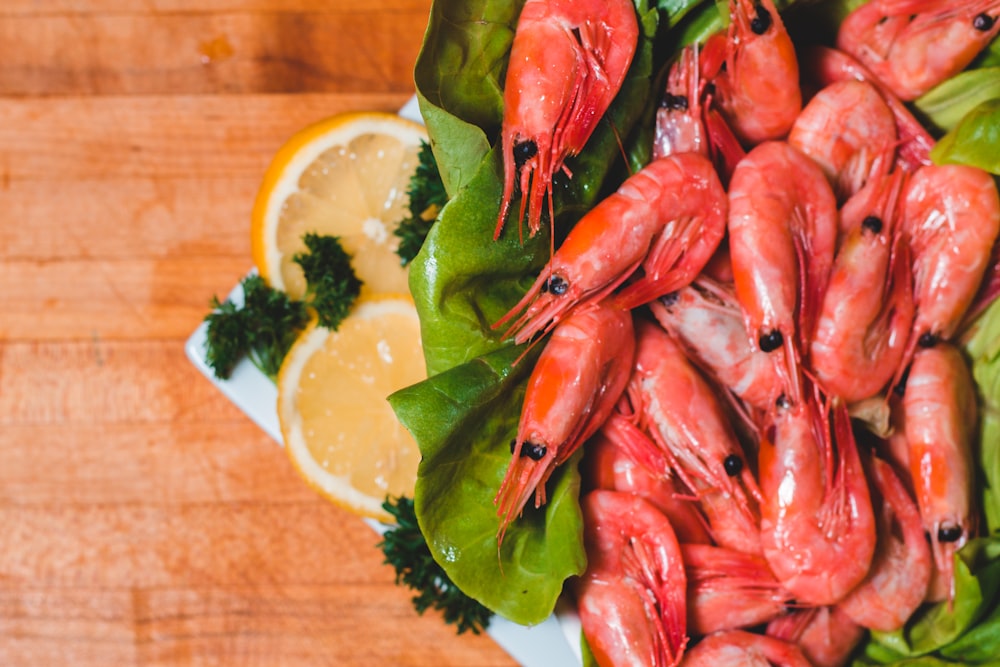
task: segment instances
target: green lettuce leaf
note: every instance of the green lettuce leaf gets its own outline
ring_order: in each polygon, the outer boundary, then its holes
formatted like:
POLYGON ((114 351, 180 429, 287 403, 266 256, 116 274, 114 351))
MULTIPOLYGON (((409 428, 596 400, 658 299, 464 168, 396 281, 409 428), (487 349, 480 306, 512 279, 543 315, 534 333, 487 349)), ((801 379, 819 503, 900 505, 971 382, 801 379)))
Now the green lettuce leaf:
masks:
POLYGON ((582 542, 582 518, 577 499, 581 480, 577 468, 580 453, 558 469, 548 482, 548 503, 537 510, 531 507, 510 527, 499 549, 496 535, 499 525, 493 498, 499 488, 511 457, 509 443, 516 434, 518 413, 509 409, 512 402, 519 406, 538 346, 515 365, 523 349, 509 347, 476 359, 391 395, 389 401, 399 418, 420 444, 422 456, 415 493, 415 513, 432 553, 458 587, 496 613, 524 625, 538 624, 552 613, 566 578, 583 573, 586 563, 582 542))
MULTIPOLYGON (((936 143, 929 155, 936 164, 965 164, 975 166, 994 174, 1000 175, 1000 96, 981 103, 966 114, 958 124, 936 143)), ((997 72, 1000 76, 1000 68, 997 72)))
POLYGON ((972 372, 979 392, 980 444, 978 453, 981 476, 979 481, 981 503, 989 534, 1000 535, 1000 300, 996 300, 977 320, 967 334, 968 342, 965 347, 972 363, 972 372))
POLYGON ((1000 98, 1000 66, 965 71, 943 82, 913 102, 918 112, 938 130, 942 132, 953 130, 967 114, 982 103, 992 99, 1000 98))

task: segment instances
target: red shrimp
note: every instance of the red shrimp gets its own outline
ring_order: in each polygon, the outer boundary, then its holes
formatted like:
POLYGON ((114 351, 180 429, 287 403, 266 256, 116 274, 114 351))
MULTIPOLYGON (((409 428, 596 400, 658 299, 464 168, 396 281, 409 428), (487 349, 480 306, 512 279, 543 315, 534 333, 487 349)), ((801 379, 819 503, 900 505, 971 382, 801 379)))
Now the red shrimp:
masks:
POLYGON ((824 391, 853 403, 876 395, 893 379, 902 361, 914 314, 911 265, 906 241, 898 234, 899 202, 905 173, 897 171, 890 175, 871 181, 843 207, 841 218, 845 226, 850 228, 838 250, 810 349, 811 367, 824 391))
POLYGON ((639 34, 634 4, 631 0, 612 0, 595 4, 570 0, 527 0, 521 10, 511 48, 504 86, 504 108, 501 133, 504 169, 504 186, 494 238, 498 238, 506 220, 517 183, 522 196, 518 222, 523 219, 527 208, 529 233, 533 236, 540 228, 543 203, 547 195, 550 220, 552 216, 552 178, 561 170, 568 172, 563 161, 580 152, 620 89, 634 56, 639 34))
POLYGON ((690 285, 650 303, 649 307, 656 319, 684 348, 690 358, 725 388, 753 408, 765 412, 771 408, 782 391, 780 377, 768 354, 754 347, 747 336, 740 307, 730 289, 703 276, 698 278, 690 285))
POLYGON ((830 414, 817 397, 807 402, 776 410, 773 441, 762 440, 759 456, 760 484, 764 497, 761 509, 761 540, 764 554, 776 577, 802 604, 822 605, 835 604, 864 579, 869 570, 876 544, 875 524, 867 480, 859 457, 846 408, 842 402, 836 402, 832 410, 833 429, 831 433, 830 414))
POLYGON ((745 512, 752 512, 751 499, 759 499, 760 493, 742 448, 711 386, 687 358, 680 346, 656 323, 641 319, 636 325, 636 346, 634 367, 626 393, 637 414, 639 423, 674 463, 679 477, 694 491, 698 486, 693 480, 701 480, 709 487, 733 497, 745 512))
POLYGON ((950 0, 871 0, 852 11, 842 22, 837 35, 837 47, 854 56, 863 63, 903 101, 915 99, 939 83, 962 71, 1000 31, 997 15, 1000 10, 1000 0, 973 0, 965 2, 950 0))
POLYGON ((785 612, 787 605, 792 602, 792 597, 774 577, 762 556, 711 545, 682 543, 681 548, 685 565, 688 587, 688 629, 694 635, 704 635, 722 630, 749 627, 766 622, 785 612))
POLYGON ((498 328, 520 314, 505 334, 521 344, 540 332, 546 332, 579 305, 604 298, 631 276, 641 265, 646 275, 615 296, 615 306, 628 308, 679 288, 693 279, 709 260, 725 233, 727 198, 714 168, 708 158, 692 153, 680 153, 656 160, 626 180, 616 192, 602 201, 578 221, 521 301, 493 326, 498 328))
MULTIPOLYGON (((748 145, 785 137, 802 107, 798 63, 793 44, 779 14, 771 0, 729 0, 730 23, 725 45, 725 68, 717 57, 720 71, 711 78, 715 88, 715 101, 736 136, 748 145)), ((713 52, 720 50, 721 38, 714 38, 705 45, 711 61, 713 52)), ((713 74, 711 65, 706 65, 706 69, 713 74)))
POLYGON ((753 148, 734 170, 729 189, 729 244, 737 299, 742 307, 747 331, 756 348, 771 354, 782 381, 785 397, 797 404, 802 398, 802 354, 812 335, 833 262, 838 224, 836 202, 831 186, 816 163, 785 142, 765 142, 753 148))
POLYGON ((806 48, 801 61, 811 77, 822 85, 850 79, 868 82, 876 86, 896 120, 896 134, 898 139, 896 163, 900 167, 907 170, 913 170, 923 165, 931 164, 929 153, 935 141, 928 131, 912 114, 902 101, 890 90, 870 71, 856 59, 845 52, 825 46, 814 45, 806 48))
POLYGON ((693 152, 708 156, 709 152, 707 132, 704 122, 702 103, 703 82, 699 75, 698 46, 694 44, 683 49, 677 59, 670 67, 664 96, 656 113, 652 156, 654 160, 674 153, 693 152))
POLYGON ((882 508, 876 513, 878 542, 871 568, 865 580, 838 603, 838 607, 858 625, 880 631, 891 632, 901 628, 925 598, 931 574, 931 554, 924 533, 919 510, 890 464, 879 458, 872 458, 872 478, 881 503, 876 500, 873 506, 882 508))
POLYGON ((942 573, 946 589, 954 595, 953 554, 969 540, 976 524, 972 496, 974 486, 972 450, 977 411, 975 386, 969 369, 960 351, 952 345, 943 343, 931 348, 919 350, 914 357, 906 382, 903 398, 903 423, 909 450, 910 473, 916 492, 916 498, 924 530, 930 535, 932 552, 937 570, 942 573))
MULTIPOLYGON (((759 518, 756 507, 748 508, 745 495, 731 493, 713 486, 707 481, 693 477, 684 484, 688 487, 684 496, 687 502, 696 501, 701 514, 707 523, 707 528, 711 541, 729 548, 749 553, 761 553, 758 525, 759 518)), ((653 443, 650 435, 622 414, 615 413, 604 423, 602 433, 624 448, 634 452, 639 452, 638 457, 644 461, 642 465, 671 471, 672 476, 680 477, 680 464, 671 452, 653 443)))
POLYGON ((575 313, 560 324, 547 342, 529 378, 516 437, 512 444, 512 458, 495 500, 500 518, 498 541, 502 538, 508 526, 521 512, 534 492, 536 508, 546 502, 545 484, 555 468, 565 462, 606 420, 627 384, 633 361, 635 338, 631 313, 598 303, 575 313))
POLYGON ((680 548, 670 522, 654 505, 637 495, 607 490, 594 490, 581 499, 584 522, 584 541, 588 557, 587 570, 573 585, 584 636, 599 665, 621 667, 672 667, 679 663, 688 641, 686 622, 686 580, 680 548))
POLYGON ((686 543, 711 543, 711 537, 706 527, 706 519, 699 513, 695 504, 682 497, 683 493, 669 472, 669 465, 663 453, 650 441, 613 438, 600 431, 587 442, 587 452, 584 465, 588 481, 593 487, 632 493, 648 500, 664 513, 673 527, 679 541, 686 543), (639 442, 639 451, 627 445, 639 442))
POLYGON ((766 634, 792 643, 799 647, 806 659, 815 667, 841 667, 846 664, 853 650, 866 637, 866 630, 854 622, 836 606, 822 606, 797 610, 772 621, 767 625, 766 634))
POLYGON ((887 149, 894 148, 896 141, 896 122, 892 112, 877 89, 870 83, 853 79, 846 79, 827 85, 812 97, 797 118, 788 136, 788 143, 815 160, 823 170, 833 187, 839 201, 845 201, 859 190, 869 177, 878 171, 887 149))
POLYGON ((681 665, 685 667, 770 667, 774 665, 781 667, 813 667, 799 648, 792 644, 783 640, 742 630, 728 630, 712 634, 704 638, 690 649, 681 665))
POLYGON ((920 168, 910 178, 904 203, 903 228, 910 241, 914 265, 915 316, 902 367, 897 376, 901 375, 917 347, 928 347, 940 340, 949 340, 954 336, 980 286, 989 263, 992 249, 1000 231, 1000 198, 993 175, 978 168, 961 165, 934 165, 920 168))

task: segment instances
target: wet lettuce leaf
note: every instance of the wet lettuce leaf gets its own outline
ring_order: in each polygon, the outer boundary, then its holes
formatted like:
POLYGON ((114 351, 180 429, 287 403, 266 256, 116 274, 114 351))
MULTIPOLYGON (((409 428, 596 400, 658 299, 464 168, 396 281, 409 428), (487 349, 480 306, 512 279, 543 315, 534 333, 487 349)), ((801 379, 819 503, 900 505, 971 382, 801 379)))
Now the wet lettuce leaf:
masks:
POLYGON ((432 553, 458 587, 496 613, 522 624, 533 625, 545 620, 552 612, 566 578, 582 573, 587 563, 582 543, 582 518, 578 503, 579 486, 578 455, 557 470, 548 482, 548 503, 537 510, 530 506, 508 531, 500 549, 497 542, 498 517, 492 499, 499 488, 510 457, 509 443, 516 433, 518 413, 509 409, 512 402, 520 404, 530 370, 539 346, 515 364, 524 349, 511 346, 473 360, 392 395, 389 400, 396 413, 420 444, 422 456, 415 493, 415 513, 432 553))
POLYGON ((972 363, 973 376, 980 394, 980 447, 978 453, 978 461, 981 478, 977 481, 981 490, 980 501, 989 534, 1000 535, 1000 300, 996 300, 973 325, 968 334, 969 341, 965 347, 972 363))
MULTIPOLYGON (((958 124, 936 143, 929 155, 936 164, 965 164, 974 166, 1000 176, 1000 96, 981 103, 966 114, 958 124)), ((997 74, 1000 75, 1000 69, 996 69, 997 74)))

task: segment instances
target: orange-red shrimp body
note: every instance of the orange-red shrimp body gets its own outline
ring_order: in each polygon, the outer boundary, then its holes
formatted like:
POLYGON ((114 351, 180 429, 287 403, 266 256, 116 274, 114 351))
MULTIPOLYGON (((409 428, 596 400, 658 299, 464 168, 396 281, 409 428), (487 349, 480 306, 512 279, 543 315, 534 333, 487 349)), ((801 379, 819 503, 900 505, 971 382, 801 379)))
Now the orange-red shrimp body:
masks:
POLYGON ((685 565, 688 587, 688 629, 692 635, 704 635, 723 630, 749 627, 770 621, 784 612, 792 597, 774 577, 762 556, 711 545, 682 543, 681 548, 685 565))
POLYGON ((909 450, 910 473, 916 492, 916 498, 924 530, 930 535, 935 566, 943 575, 945 587, 954 593, 952 572, 953 554, 969 540, 975 524, 972 495, 974 486, 972 452, 973 430, 977 412, 975 387, 970 371, 960 351, 951 344, 941 343, 931 348, 917 351, 907 377, 903 399, 903 423, 909 450))
POLYGON ((680 548, 670 522, 652 503, 634 494, 605 490, 594 490, 580 499, 584 522, 584 542, 588 557, 587 570, 573 585, 583 632, 598 664, 604 667, 672 667, 678 664, 688 642, 686 623, 686 580, 680 548))
POLYGON ((871 0, 852 11, 842 22, 837 35, 837 46, 862 62, 902 100, 913 100, 943 81, 962 71, 1000 31, 997 15, 1000 11, 1000 3, 996 0, 974 0, 963 2, 951 0, 871 0))
POLYGON ((690 358, 725 388, 753 408, 767 412, 782 392, 781 379, 768 354, 752 345, 747 335, 740 307, 730 289, 701 276, 690 285, 650 303, 650 309, 656 319, 684 348, 690 358))
POLYGON ((904 205, 904 230, 910 240, 914 264, 916 309, 911 346, 915 343, 926 346, 953 337, 981 283, 989 261, 993 245, 1000 231, 1000 199, 993 176, 978 168, 961 165, 931 165, 917 170, 909 180, 904 205))
POLYGON ((656 160, 626 180, 615 193, 602 201, 578 221, 522 300, 493 326, 502 326, 520 313, 507 332, 518 343, 527 341, 537 333, 547 331, 579 305, 602 299, 632 275, 641 264, 645 275, 614 297, 616 306, 627 308, 674 290, 690 282, 706 264, 724 235, 728 200, 713 165, 706 157, 692 153, 680 153, 656 160))
MULTIPOLYGON (((588 441, 584 466, 587 480, 592 487, 632 493, 648 500, 664 513, 673 527, 679 541, 686 543, 711 543, 711 537, 706 527, 706 519, 699 513, 695 504, 682 496, 684 492, 676 482, 676 478, 669 473, 669 465, 663 453, 649 439, 632 437, 620 438, 600 431, 588 441)), ((615 423, 623 426, 631 422, 609 418, 604 427, 613 432, 615 423)))
POLYGON ((852 403, 877 395, 896 375, 903 358, 912 325, 914 312, 911 265, 907 245, 897 233, 900 195, 904 173, 898 171, 886 177, 871 181, 843 207, 841 218, 850 229, 838 249, 810 350, 811 368, 825 391, 852 403))
POLYGON ((533 493, 536 507, 545 503, 545 484, 555 468, 567 460, 606 420, 627 384, 633 361, 635 335, 631 313, 599 304, 595 304, 573 314, 557 327, 543 349, 529 378, 516 437, 512 445, 512 458, 495 500, 501 520, 498 534, 501 538, 509 525, 520 513, 533 493))
POLYGON ((855 80, 868 82, 877 88, 894 116, 896 123, 896 133, 898 138, 896 162, 899 167, 909 170, 913 170, 923 165, 931 164, 929 153, 935 142, 933 138, 898 97, 867 68, 854 57, 840 50, 820 45, 813 45, 804 49, 804 53, 801 61, 810 76, 823 86, 842 80, 855 80))
POLYGON ((821 167, 833 186, 839 201, 844 201, 857 192, 877 168, 876 164, 887 148, 896 145, 896 122, 892 112, 877 89, 870 83, 853 79, 847 79, 826 85, 810 99, 796 119, 788 137, 788 143, 816 161, 821 167))
POLYGON ((726 630, 707 636, 689 649, 681 666, 686 667, 813 667, 797 646, 783 640, 742 630, 726 630))
POLYGON ((764 554, 776 577, 802 604, 823 605, 835 604, 864 579, 868 572, 876 545, 875 524, 867 480, 858 454, 846 408, 841 404, 833 410, 836 442, 830 432, 829 421, 816 400, 776 410, 773 443, 764 438, 760 446, 759 463, 760 487, 765 499, 761 506, 761 540, 764 554))
POLYGON ((766 142, 755 146, 737 166, 730 182, 728 231, 736 297, 743 311, 747 331, 755 347, 771 354, 782 381, 786 397, 793 402, 801 401, 801 358, 805 342, 811 338, 833 262, 838 229, 837 207, 833 191, 823 172, 815 162, 785 142, 766 142))
POLYGON ((730 22, 726 46, 725 69, 712 78, 715 88, 715 100, 736 136, 745 143, 752 144, 785 137, 802 107, 798 63, 793 44, 779 14, 771 0, 729 0, 730 22))
POLYGON ((795 644, 813 667, 841 667, 846 664, 853 650, 866 637, 866 630, 854 622, 836 606, 821 606, 797 610, 787 615, 776 619, 767 625, 766 634, 795 644))
POLYGON ((678 476, 696 493, 703 487, 731 496, 744 513, 753 514, 754 501, 760 493, 742 448, 712 387, 689 361, 680 346, 656 323, 640 319, 636 325, 636 345, 634 369, 628 384, 627 395, 635 410, 639 423, 674 463, 678 476))
POLYGON ((597 3, 568 0, 527 0, 521 10, 512 44, 504 86, 504 107, 501 135, 504 169, 504 184, 495 237, 499 236, 508 214, 517 182, 522 194, 518 223, 523 219, 527 207, 529 233, 533 236, 540 228, 543 205, 547 196, 551 205, 552 179, 556 173, 565 169, 564 160, 580 152, 617 94, 631 64, 638 41, 638 24, 632 0, 613 0, 597 3))
POLYGON ((931 557, 918 508, 890 464, 879 458, 872 458, 872 480, 882 503, 875 502, 878 531, 878 542, 871 569, 865 580, 838 603, 838 607, 856 623, 864 627, 885 632, 892 632, 902 627, 925 598, 931 575, 931 557))

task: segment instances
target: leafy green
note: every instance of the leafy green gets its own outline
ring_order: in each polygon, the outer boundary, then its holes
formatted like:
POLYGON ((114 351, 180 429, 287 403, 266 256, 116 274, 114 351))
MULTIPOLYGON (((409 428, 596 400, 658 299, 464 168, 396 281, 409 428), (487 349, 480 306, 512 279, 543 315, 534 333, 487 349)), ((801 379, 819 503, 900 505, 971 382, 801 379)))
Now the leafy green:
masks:
POLYGON ((410 263, 420 250, 441 209, 446 203, 448 198, 434 156, 429 143, 422 141, 418 155, 418 164, 411 178, 407 192, 409 216, 399 223, 394 233, 400 240, 397 252, 404 266, 410 263))
POLYGON ((360 292, 362 284, 356 275, 351 264, 351 256, 345 251, 337 236, 324 236, 313 233, 307 233, 302 237, 308 251, 296 254, 293 259, 303 270, 307 286, 304 302, 315 311, 319 325, 335 331, 350 311, 360 292))
POLYGON ((235 366, 242 358, 248 357, 258 369, 273 380, 289 348, 308 321, 308 314, 302 302, 291 301, 284 292, 271 288, 260 276, 253 274, 244 278, 240 285, 243 296, 242 305, 230 299, 220 303, 217 297, 212 298, 212 312, 204 319, 207 323, 206 340, 206 361, 218 378, 225 379, 230 377, 235 366))
POLYGON ((457 586, 495 612, 521 624, 538 624, 552 613, 565 578, 582 572, 586 564, 582 544, 582 518, 576 501, 580 482, 575 459, 556 470, 548 484, 548 503, 538 510, 527 508, 521 518, 510 527, 500 548, 497 541, 498 520, 492 499, 499 488, 510 457, 509 443, 516 433, 518 414, 509 405, 519 405, 536 351, 515 364, 523 349, 508 347, 459 366, 389 396, 389 403, 420 445, 422 455, 415 492, 416 517, 432 553, 457 586))
MULTIPOLYGON (((981 103, 966 114, 956 126, 937 142, 931 151, 931 159, 938 164, 950 163, 973 165, 994 174, 1000 175, 1000 96, 981 103)), ((996 73, 1000 77, 1000 68, 996 73)))
POLYGON ((972 371, 980 396, 980 430, 979 467, 982 477, 979 482, 981 506, 983 510, 988 532, 992 534, 1000 534, 1000 300, 996 300, 974 324, 968 335, 969 341, 965 346, 972 363, 972 371))
POLYGON ((469 597, 449 579, 442 567, 434 559, 416 521, 413 500, 405 497, 394 499, 389 498, 383 504, 383 508, 395 518, 395 525, 384 533, 382 541, 378 545, 385 555, 385 563, 393 566, 396 572, 396 584, 401 583, 418 592, 412 599, 416 612, 423 614, 429 607, 442 612, 445 623, 456 625, 458 634, 470 631, 475 635, 487 628, 493 614, 479 602, 469 597))
POLYGON ((938 130, 944 132, 953 130, 967 114, 982 103, 992 99, 1000 98, 1000 67, 990 67, 965 71, 943 82, 914 101, 914 105, 924 118, 938 130))

